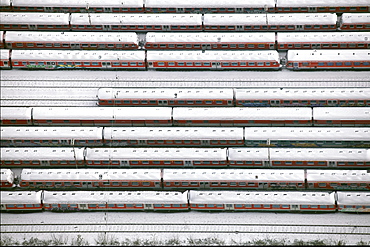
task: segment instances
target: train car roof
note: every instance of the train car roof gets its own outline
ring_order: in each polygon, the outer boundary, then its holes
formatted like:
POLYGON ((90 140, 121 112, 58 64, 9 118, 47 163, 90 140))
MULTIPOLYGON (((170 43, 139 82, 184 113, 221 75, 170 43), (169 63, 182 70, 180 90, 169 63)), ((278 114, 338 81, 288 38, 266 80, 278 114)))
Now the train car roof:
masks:
POLYGON ((323 149, 311 148, 269 148, 269 153, 271 161, 284 161, 288 160, 297 161, 356 161, 370 161, 370 149, 364 149, 342 148, 327 148, 323 149))
POLYGON ((369 6, 369 1, 367 0, 349 0, 351 1, 345 0, 324 0, 326 1, 318 0, 302 0, 298 1, 294 0, 276 0, 276 6, 279 7, 346 7, 365 6, 369 6))
POLYGON ((324 108, 318 107, 314 107, 313 110, 313 118, 316 120, 370 120, 370 109, 367 107, 329 107, 331 108, 325 107, 324 108))
POLYGON ((1 199, 1 204, 40 204, 41 202, 42 191, 10 191, 0 191, 1 199))
POLYGON ((147 50, 147 60, 150 61, 206 61, 213 61, 217 60, 222 61, 228 61, 243 60, 248 61, 252 60, 257 61, 262 61, 271 60, 276 62, 280 61, 279 57, 279 53, 275 50, 269 50, 247 51, 227 51, 207 50, 203 52, 201 51, 182 51, 162 50, 158 51, 154 50, 147 50))
POLYGON ((211 203, 221 203, 223 204, 228 203, 259 204, 257 203, 266 204, 300 204, 311 205, 324 204, 335 205, 335 193, 325 192, 297 192, 287 191, 283 192, 279 191, 214 191, 195 191, 191 190, 189 193, 189 199, 190 203, 204 204, 211 203))
POLYGON ((304 170, 282 169, 202 169, 196 168, 198 169, 163 169, 163 178, 164 182, 171 181, 201 181, 246 181, 246 180, 254 182, 277 182, 282 181, 286 182, 289 181, 304 182, 304 170))
POLYGON ((0 0, 0 6, 11 6, 11 0, 0 0))
POLYGON ((13 12, 0 12, 0 14, 1 24, 6 25, 14 24, 21 25, 69 25, 69 17, 70 19, 69 13, 31 13, 21 12, 17 13, 13 12))
POLYGON ((202 14, 146 14, 140 13, 141 14, 136 14, 98 13, 100 14, 92 13, 71 13, 71 25, 136 25, 188 25, 202 25, 202 14))
POLYGON ((5 126, 1 128, 1 140, 100 140, 102 139, 103 127, 21 127, 17 127, 5 126))
POLYGON ((9 183, 13 183, 14 181, 14 173, 11 169, 1 168, 0 171, 0 180, 3 181, 7 181, 9 183))
POLYGON ((206 108, 198 108, 178 107, 174 107, 173 112, 173 120, 312 120, 312 112, 311 108, 302 107, 301 108, 289 107, 290 108, 284 107, 264 108, 250 107, 238 108, 234 107, 232 108, 228 107, 206 108))
POLYGON ((220 99, 233 100, 233 89, 229 88, 220 89, 216 88, 151 88, 98 88, 98 100, 107 100, 112 99, 116 100, 133 99, 141 99, 139 100, 148 99, 146 100, 155 99, 169 100, 172 99, 181 99, 185 100, 190 99, 220 99))
POLYGON ((122 61, 139 61, 144 62, 145 58, 145 51, 141 50, 124 51, 120 50, 109 51, 101 50, 86 50, 82 51, 74 50, 16 50, 12 50, 12 60, 28 60, 32 61, 36 60, 49 61, 91 61, 122 61))
POLYGON ((120 8, 127 7, 143 7, 143 0, 104 0, 104 3, 100 0, 65 0, 61 1, 49 0, 33 0, 30 2, 27 0, 12 0, 13 6, 37 7, 86 7, 87 9, 90 7, 103 7, 107 8, 112 7, 120 8))
POLYGON ((8 119, 27 120, 31 120, 31 116, 32 108, 30 107, 0 107, 0 118, 1 120, 8 119))
POLYGON ((370 193, 368 192, 364 192, 346 191, 337 191, 337 204, 340 205, 365 205, 370 206, 370 193))
POLYGON ((291 42, 297 43, 304 42, 311 42, 309 43, 318 42, 322 43, 351 42, 364 42, 368 43, 370 39, 370 33, 368 32, 311 32, 288 32, 290 33, 282 32, 277 32, 277 39, 278 43, 291 42))
POLYGON ((269 159, 269 153, 268 148, 247 148, 239 147, 241 148, 235 147, 231 147, 229 148, 228 149, 228 159, 233 161, 236 160, 243 160, 243 161, 247 160, 251 160, 268 161, 269 159))
POLYGON ((357 141, 370 141, 370 128, 336 127, 338 128, 326 127, 261 127, 244 127, 244 135, 246 140, 305 140, 320 141, 324 140, 357 141))
POLYGON ((234 128, 212 127, 126 127, 104 127, 104 139, 107 140, 243 140, 243 128, 234 128))
POLYGON ((354 49, 330 50, 321 49, 319 50, 288 50, 287 57, 288 61, 334 61, 370 61, 370 54, 369 50, 354 49))
POLYGON ((62 148, 58 147, 54 148, 45 147, 37 148, 24 147, 20 148, 19 147, 15 148, 1 148, 1 159, 4 160, 84 160, 84 156, 83 154, 84 148, 62 148))
POLYGON ((166 33, 162 32, 158 33, 154 32, 148 32, 146 35, 146 42, 149 43, 153 42, 158 43, 162 42, 167 43, 190 42, 188 43, 197 42, 225 43, 257 42, 275 42, 275 32, 251 33, 225 33, 227 32, 219 33, 205 32, 187 33, 183 32, 179 33, 166 33))
POLYGON ((129 191, 131 192, 123 191, 65 191, 60 191, 56 192, 44 191, 44 203, 111 203, 139 203, 144 204, 148 203, 173 204, 187 204, 188 191, 183 193, 179 192, 169 191, 165 192, 161 191, 129 191))
POLYGON ((193 0, 182 1, 164 0, 146 0, 145 6, 149 8, 236 8, 234 7, 243 8, 256 8, 275 7, 275 0, 263 0, 259 1, 247 0, 235 0, 231 1, 223 0, 205 0, 201 1, 193 0))
POLYGON ((37 180, 46 181, 79 181, 83 180, 110 181, 120 180, 131 181, 153 180, 160 181, 161 179, 161 169, 94 169, 92 168, 88 169, 80 168, 78 169, 23 169, 21 175, 21 181, 32 181, 37 180))
POLYGON ((326 100, 356 100, 360 99, 362 100, 366 100, 370 98, 370 88, 251 88, 249 89, 235 89, 235 99, 238 100, 326 100))
POLYGON ((370 14, 368 13, 343 13, 341 18, 341 22, 344 24, 366 24, 370 23, 370 14))
POLYGON ((92 43, 90 42, 99 43, 107 43, 111 42, 120 43, 132 42, 133 43, 138 44, 138 35, 134 32, 84 32, 58 32, 36 31, 6 31, 5 42, 54 42, 58 43, 69 42, 73 42, 92 43))
POLYGON ((226 148, 86 148, 86 160, 104 160, 108 159, 131 160, 185 160, 189 161, 194 160, 226 160, 226 148))
POLYGON ((308 169, 307 172, 307 180, 309 183, 316 182, 320 183, 321 182, 326 182, 330 181, 337 182, 358 182, 369 183, 370 181, 370 174, 368 170, 324 170, 308 169))

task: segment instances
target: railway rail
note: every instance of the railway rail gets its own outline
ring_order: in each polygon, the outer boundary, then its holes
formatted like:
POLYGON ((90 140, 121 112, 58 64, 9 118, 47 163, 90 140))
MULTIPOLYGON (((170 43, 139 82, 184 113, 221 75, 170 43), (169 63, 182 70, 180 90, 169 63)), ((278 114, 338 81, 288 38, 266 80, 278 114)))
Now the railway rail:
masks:
POLYGON ((103 224, 85 223, 63 224, 1 224, 1 233, 75 233, 162 233, 179 233, 183 234, 200 233, 251 233, 292 234, 311 234, 315 235, 319 234, 362 235, 370 235, 370 226, 358 225, 313 225, 295 224, 291 225, 281 224, 221 224, 216 223, 208 224, 198 224, 194 223, 190 224, 178 223, 109 223, 103 224))

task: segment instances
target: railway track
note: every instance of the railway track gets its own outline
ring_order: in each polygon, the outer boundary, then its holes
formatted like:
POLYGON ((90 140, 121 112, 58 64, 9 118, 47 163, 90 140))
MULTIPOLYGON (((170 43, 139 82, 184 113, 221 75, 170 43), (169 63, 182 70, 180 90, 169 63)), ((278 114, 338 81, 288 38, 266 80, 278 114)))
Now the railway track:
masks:
POLYGON ((297 224, 293 225, 279 224, 209 224, 157 223, 108 223, 104 224, 84 223, 76 223, 72 224, 1 224, 1 233, 75 233, 167 233, 179 233, 183 234, 200 233, 214 234, 219 233, 231 233, 278 234, 293 234, 316 235, 320 234, 357 235, 370 235, 370 226, 356 225, 305 225, 297 224))

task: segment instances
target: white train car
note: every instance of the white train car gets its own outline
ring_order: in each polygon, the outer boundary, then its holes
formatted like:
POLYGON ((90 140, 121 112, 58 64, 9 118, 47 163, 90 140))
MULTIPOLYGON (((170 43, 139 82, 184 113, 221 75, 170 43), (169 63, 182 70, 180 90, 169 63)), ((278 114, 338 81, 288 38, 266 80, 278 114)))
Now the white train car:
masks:
POLYGON ((146 69, 145 58, 145 51, 137 50, 128 51, 112 50, 107 51, 101 50, 86 50, 84 51, 74 50, 23 50, 14 49, 11 56, 12 66, 13 69, 76 69, 90 68, 91 69, 146 69))
POLYGON ((65 0, 61 1, 49 0, 34 0, 30 2, 26 0, 12 0, 12 11, 29 12, 35 11, 40 12, 64 12, 68 13, 81 12, 94 12, 98 13, 105 12, 109 13, 114 12, 144 12, 143 0, 105 0, 104 3, 99 0, 65 0))
POLYGON ((104 106, 190 106, 205 106, 209 105, 222 106, 233 106, 233 89, 223 88, 225 89, 211 88, 160 88, 99 88, 97 93, 99 105, 104 106))
POLYGON ((4 147, 6 148, 1 148, 1 165, 4 167, 56 167, 75 167, 84 165, 84 148, 67 148, 61 147, 49 148, 45 147, 39 148, 32 148, 28 147, 20 148, 8 148, 4 147))
POLYGON ((271 190, 276 189, 289 190, 304 189, 305 187, 304 170, 278 169, 164 169, 163 174, 163 188, 175 190, 184 189, 263 189, 271 190))
POLYGON ((1 146, 16 147, 29 146, 27 147, 36 146, 99 146, 103 145, 103 127, 21 127, 5 126, 1 128, 1 146))
POLYGON ((368 170, 325 170, 307 169, 306 173, 307 183, 307 189, 324 190, 366 190, 366 191, 370 190, 370 174, 368 170))
POLYGON ((318 0, 302 0, 298 1, 292 0, 276 0, 276 11, 280 13, 287 12, 333 12, 337 13, 350 12, 369 12, 369 2, 366 0, 353 0, 349 1, 345 0, 324 0, 326 1, 318 0))
POLYGON ((235 102, 236 106, 370 106, 370 88, 250 88, 248 89, 235 89, 235 102))
POLYGON ((80 189, 128 189, 132 190, 145 189, 161 189, 161 169, 85 169, 23 169, 21 175, 19 183, 19 187, 23 189, 58 189, 56 190, 65 189, 77 190, 80 189))
POLYGON ((156 51, 158 50, 147 50, 147 57, 148 69, 224 69, 272 69, 277 70, 281 68, 279 55, 276 50, 228 51, 207 50, 203 52, 194 50, 190 51, 166 50, 156 51))
POLYGON ((277 47, 279 50, 298 49, 360 49, 370 49, 370 33, 362 32, 307 32, 301 33, 297 32, 291 33, 278 32, 276 40, 277 40, 277 47))
POLYGON ((204 31, 278 31, 335 31, 336 29, 337 18, 336 14, 330 13, 318 13, 314 14, 302 13, 280 14, 270 14, 204 14, 204 31))
POLYGON ((112 166, 119 167, 216 167, 227 167, 226 156, 226 148, 86 148, 86 165, 90 167, 97 166, 101 166, 108 167, 112 166))
POLYGON ((14 30, 25 31, 27 30, 32 31, 51 31, 68 31, 70 28, 70 15, 67 13, 24 13, 4 12, 0 12, 0 17, 1 21, 0 25, 0 29, 6 31, 16 31, 14 30))
POLYGON ((150 31, 202 31, 202 14, 140 14, 135 13, 131 14, 111 14, 107 13, 97 14, 83 14, 71 13, 71 27, 72 31, 141 31, 145 32, 150 31))
POLYGON ((282 107, 278 108, 257 108, 249 107, 241 108, 237 107, 231 108, 224 107, 212 108, 192 108, 178 107, 173 109, 173 121, 175 125, 182 126, 311 126, 312 122, 312 110, 309 108, 297 108, 291 107, 287 108, 282 107))
POLYGON ((17 31, 7 31, 5 37, 5 46, 9 49, 72 49, 85 50, 108 49, 112 50, 119 49, 139 49, 139 43, 137 34, 133 32, 118 33, 102 32, 97 33, 95 32, 55 32, 25 31, 21 32, 17 31))
POLYGON ((35 107, 33 110, 33 121, 35 125, 72 125, 95 126, 113 126, 111 125, 120 126, 152 126, 156 125, 165 126, 171 125, 171 114, 172 110, 171 107, 160 107, 156 108, 150 107, 119 107, 115 108, 109 107, 102 108, 90 107, 35 107))
POLYGON ((0 210, 3 212, 26 212, 41 211, 43 208, 42 201, 43 191, 16 191, 18 192, 12 191, 13 192, 7 191, 0 191, 1 202, 0 205, 0 210))
POLYGON ((370 112, 369 108, 365 107, 349 107, 327 108, 323 108, 317 107, 313 109, 313 117, 315 126, 361 126, 366 127, 370 126, 370 112))
POLYGON ((275 33, 271 32, 261 33, 214 33, 210 32, 194 33, 164 33, 148 32, 146 35, 145 49, 152 49, 200 49, 204 50, 223 49, 229 49, 233 50, 238 49, 275 49, 275 33))
POLYGON ((370 193, 368 192, 364 192, 342 191, 337 191, 337 204, 338 210, 339 212, 350 213, 370 213, 370 193))
POLYGON ((271 167, 282 168, 296 167, 317 168, 324 168, 331 167, 349 169, 358 168, 363 169, 370 168, 370 149, 361 149, 339 148, 327 148, 323 149, 311 148, 270 148, 269 151, 270 163, 271 167))
POLYGON ((72 192, 68 191, 60 191, 56 192, 44 191, 44 197, 43 201, 45 210, 56 211, 99 211, 104 210, 121 211, 188 211, 188 193, 187 191, 183 193, 179 192, 144 191, 135 191, 131 192, 121 191, 98 191, 94 192, 82 191, 76 191, 72 192))
POLYGON ((32 124, 32 120, 31 116, 32 112, 32 108, 30 107, 0 107, 0 115, 1 125, 30 125, 32 124))
POLYGON ((136 146, 227 146, 244 145, 243 134, 243 128, 229 128, 207 127, 202 128, 200 127, 136 127, 129 128, 123 127, 105 127, 104 130, 103 137, 105 145, 112 146, 125 146, 129 147, 136 146))
POLYGON ((235 147, 237 148, 228 148, 228 158, 229 166, 232 167, 242 167, 246 168, 257 167, 269 167, 270 165, 269 149, 265 148, 239 148, 235 147))
POLYGON ((266 212, 270 211, 285 212, 310 212, 314 213, 323 212, 335 212, 337 208, 335 202, 335 193, 325 192, 298 192, 288 191, 284 192, 278 191, 262 191, 258 192, 252 191, 189 191, 189 202, 191 210, 202 211, 244 211, 261 211, 266 212))
POLYGON ((294 70, 305 69, 353 69, 370 70, 370 53, 368 50, 358 49, 346 49, 340 50, 336 49, 331 50, 327 49, 322 49, 318 50, 287 50, 287 63, 286 68, 294 70))
POLYGON ((10 50, 6 49, 1 49, 0 52, 0 69, 11 69, 10 58, 10 50))
POLYGON ((179 2, 180 1, 162 0, 145 0, 145 9, 147 12, 160 13, 226 13, 238 13, 269 12, 273 12, 275 9, 275 0, 263 0, 258 2, 251 0, 233 0, 232 2, 224 0, 205 0, 200 2, 195 0, 191 0, 179 2))
POLYGON ((0 171, 0 189, 10 189, 15 187, 16 186, 15 181, 15 175, 13 171, 11 169, 1 168, 0 171))
POLYGON ((365 147, 370 148, 370 128, 360 128, 342 127, 338 128, 327 127, 323 128, 317 127, 311 128, 313 127, 245 127, 244 130, 245 145, 252 147, 260 146, 277 147, 365 147))
POLYGON ((344 13, 340 18, 339 25, 338 29, 342 31, 369 31, 370 29, 370 14, 368 13, 344 13))

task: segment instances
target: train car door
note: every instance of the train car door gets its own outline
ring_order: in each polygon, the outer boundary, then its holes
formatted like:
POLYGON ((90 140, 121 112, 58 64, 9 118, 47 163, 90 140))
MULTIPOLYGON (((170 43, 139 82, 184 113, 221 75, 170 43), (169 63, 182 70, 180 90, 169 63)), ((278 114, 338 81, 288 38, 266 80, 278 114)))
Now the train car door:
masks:
POLYGON ((312 49, 321 49, 321 44, 316 43, 318 44, 313 44, 311 45, 312 49))
POLYGON ((144 204, 144 210, 153 210, 154 209, 153 204, 144 204))
POLYGON ((128 160, 121 160, 120 162, 120 166, 123 167, 129 167, 129 163, 130 164, 128 160))
POLYGON ((78 208, 81 210, 88 210, 87 204, 78 204, 78 208))
POLYGON ((80 44, 76 43, 72 43, 71 45, 71 49, 80 49, 80 44))
POLYGON ((111 67, 111 62, 102 62, 102 67, 105 68, 111 68, 112 66, 111 67))
POLYGON ((234 204, 225 204, 225 210, 234 210, 234 204))
POLYGON ((299 206, 300 205, 290 205, 291 212, 292 211, 298 211, 300 209, 299 206))
POLYGON ((212 62, 212 68, 215 69, 219 68, 220 66, 220 62, 212 62))
POLYGON ((104 7, 104 12, 107 13, 112 13, 112 8, 106 7, 104 7))
POLYGON ((6 205, 5 204, 1 204, 1 208, 0 208, 3 212, 3 209, 5 212, 6 208, 6 205))
POLYGON ((317 7, 309 7, 308 10, 308 12, 317 12, 317 7))
POLYGON ((211 44, 202 44, 202 50, 210 50, 211 48, 211 44))
POLYGON ((300 31, 304 30, 304 26, 302 25, 295 25, 295 30, 300 30, 300 31))
POLYGON ((176 11, 178 13, 184 13, 184 8, 177 8, 176 11))
POLYGON ((210 187, 209 182, 200 182, 200 189, 210 189, 210 187))
POLYGON ((209 146, 210 144, 210 140, 201 140, 201 144, 205 146, 209 146))
POLYGON ((41 162, 41 166, 50 166, 49 161, 42 160, 41 162))
POLYGON ((186 167, 193 167, 193 165, 192 161, 185 160, 184 165, 186 167))

